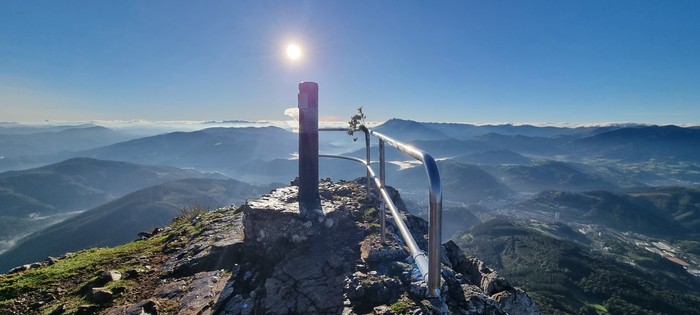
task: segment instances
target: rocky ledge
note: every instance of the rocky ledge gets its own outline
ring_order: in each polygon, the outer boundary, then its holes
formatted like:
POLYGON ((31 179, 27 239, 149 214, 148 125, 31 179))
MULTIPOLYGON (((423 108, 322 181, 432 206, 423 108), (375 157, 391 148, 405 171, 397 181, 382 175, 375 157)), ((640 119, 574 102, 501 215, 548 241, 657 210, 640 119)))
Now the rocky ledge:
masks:
MULTIPOLYGON (((300 215, 297 202, 297 186, 283 187, 238 208, 225 208, 192 217, 188 224, 198 229, 165 229, 159 237, 163 238, 162 257, 149 265, 149 270, 133 269, 123 271, 138 289, 117 285, 100 284, 97 289, 91 287, 94 303, 74 308, 64 303, 53 308, 53 314, 69 313, 80 314, 377 314, 539 314, 538 310, 526 293, 512 285, 477 259, 465 257, 460 248, 451 241, 443 244, 443 282, 441 298, 427 298, 425 283, 419 280, 404 244, 393 227, 391 218, 387 216, 387 243, 380 244, 378 218, 379 201, 375 195, 367 196, 361 182, 334 182, 321 180, 322 211, 309 218, 300 215), (131 290, 139 294, 126 294, 131 290)), ((390 189, 393 198, 421 247, 426 247, 427 222, 406 212, 398 192, 390 189)), ((51 313, 51 309, 43 307, 36 312, 51 313)))

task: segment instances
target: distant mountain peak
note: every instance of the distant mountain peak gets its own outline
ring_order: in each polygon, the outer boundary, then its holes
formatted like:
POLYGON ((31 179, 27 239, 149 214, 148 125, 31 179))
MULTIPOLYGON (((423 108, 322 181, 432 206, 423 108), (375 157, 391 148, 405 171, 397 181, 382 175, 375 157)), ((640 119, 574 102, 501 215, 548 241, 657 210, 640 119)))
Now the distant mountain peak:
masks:
POLYGON ((393 118, 380 125, 372 129, 384 133, 389 136, 398 140, 404 141, 427 140, 436 140, 451 139, 453 138, 440 131, 430 127, 423 123, 417 122, 416 121, 393 118))

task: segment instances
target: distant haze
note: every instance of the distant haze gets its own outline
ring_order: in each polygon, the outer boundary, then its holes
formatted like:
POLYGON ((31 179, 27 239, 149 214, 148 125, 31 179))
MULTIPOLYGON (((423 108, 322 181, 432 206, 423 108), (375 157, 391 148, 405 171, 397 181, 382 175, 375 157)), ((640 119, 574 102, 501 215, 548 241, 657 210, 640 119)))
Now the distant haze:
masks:
MULTIPOLYGON (((0 128, 24 126, 29 127, 43 127, 66 126, 95 125, 123 131, 135 133, 141 136, 176 131, 192 131, 216 127, 265 127, 272 126, 294 131, 296 123, 293 119, 285 120, 232 120, 228 121, 216 120, 205 121, 193 120, 164 121, 157 120, 133 119, 135 120, 48 120, 40 122, 28 122, 0 121, 0 128)), ((502 122, 498 121, 490 122, 463 122, 447 121, 441 123, 448 123, 469 124, 477 126, 498 125, 512 125, 516 126, 525 125, 540 127, 557 127, 566 128, 589 127, 624 126, 640 125, 640 123, 628 122, 592 122, 572 123, 560 122, 556 123, 542 122, 502 122)), ((319 120, 319 128, 343 128, 348 126, 347 121, 319 120)), ((367 121, 366 126, 375 127, 381 125, 385 121, 367 121)), ((700 122, 696 124, 675 124, 684 127, 700 126, 700 122)))

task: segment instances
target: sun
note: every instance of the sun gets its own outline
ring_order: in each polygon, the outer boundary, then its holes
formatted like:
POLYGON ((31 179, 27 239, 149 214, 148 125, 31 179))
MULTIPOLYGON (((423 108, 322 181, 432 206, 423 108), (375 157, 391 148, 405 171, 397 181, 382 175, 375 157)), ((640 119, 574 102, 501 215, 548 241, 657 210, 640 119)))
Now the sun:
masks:
POLYGON ((302 53, 301 49, 298 45, 294 44, 288 44, 286 52, 287 52, 287 56, 292 60, 296 60, 300 58, 302 53))

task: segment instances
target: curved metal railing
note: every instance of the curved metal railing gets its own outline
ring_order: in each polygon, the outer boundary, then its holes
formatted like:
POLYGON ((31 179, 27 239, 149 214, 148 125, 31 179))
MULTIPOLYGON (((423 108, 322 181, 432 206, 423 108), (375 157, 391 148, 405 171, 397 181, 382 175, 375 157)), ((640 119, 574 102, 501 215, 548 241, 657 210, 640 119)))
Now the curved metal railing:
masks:
MULTIPOLYGON (((365 165, 367 170, 367 189, 369 195, 370 180, 373 180, 389 210, 391 215, 407 246, 424 280, 428 286, 429 295, 435 297, 440 296, 441 253, 442 195, 439 172, 435 159, 426 152, 398 141, 380 133, 368 129, 365 133, 366 155, 366 160, 348 156, 319 154, 319 157, 336 158, 355 161, 365 165), (428 178, 429 200, 429 227, 428 252, 427 256, 418 246, 385 188, 385 143, 422 162, 428 178), (370 135, 379 139, 379 155, 380 175, 378 179, 370 164, 370 135)), ((380 241, 385 242, 385 208, 380 213, 380 241)), ((318 131, 346 131, 346 128, 325 128, 318 131)))

